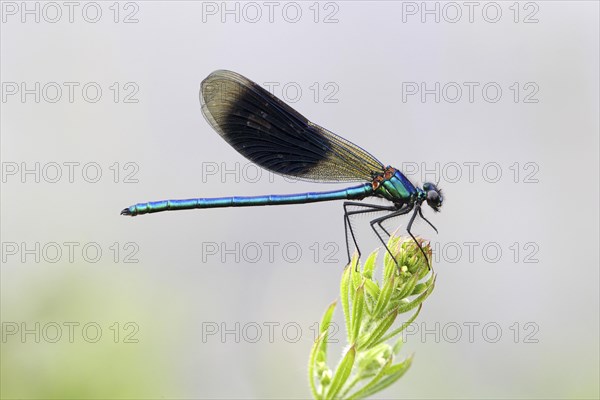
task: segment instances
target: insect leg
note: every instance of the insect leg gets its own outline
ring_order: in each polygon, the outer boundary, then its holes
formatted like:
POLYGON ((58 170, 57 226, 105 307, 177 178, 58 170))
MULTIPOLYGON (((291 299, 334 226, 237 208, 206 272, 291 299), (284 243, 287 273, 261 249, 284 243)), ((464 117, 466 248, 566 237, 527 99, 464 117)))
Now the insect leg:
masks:
POLYGON ((422 212, 422 208, 420 207, 419 206, 418 212, 421 218, 425 221, 434 229, 436 233, 439 233, 436 227, 428 220, 423 216, 422 212))
POLYGON ((358 214, 362 214, 366 213, 382 211, 394 211, 396 207, 390 206, 385 206, 373 204, 367 204, 359 202, 354 202, 348 201, 343 203, 344 209, 344 217, 345 237, 347 249, 348 259, 350 264, 351 258, 349 248, 348 231, 349 229, 354 245, 357 250, 358 254, 358 258, 360 259, 361 253, 350 220, 350 216, 358 214), (352 206, 367 208, 366 209, 353 211, 348 211, 347 207, 352 206))
POLYGON ((371 227, 376 234, 383 245, 394 261, 397 263, 396 259, 376 228, 375 225, 376 224, 380 227, 387 233, 387 231, 383 228, 381 224, 386 220, 399 216, 406 214, 412 210, 413 206, 406 205, 406 206, 400 209, 382 217, 374 219, 370 223, 371 227))
MULTIPOLYGON (((421 204, 417 204, 416 207, 415 211, 411 217, 411 218, 407 226, 407 231, 419 248, 424 256, 427 263, 428 269, 430 270, 432 269, 427 256, 419 242, 418 242, 414 236, 411 231, 412 225, 414 221, 417 214, 418 213, 423 217, 421 212, 420 205, 421 204)), ((428 223, 430 222, 426 220, 428 223)), ((430 224, 432 227, 431 223, 430 224)), ((437 233, 437 228, 436 231, 437 233)))

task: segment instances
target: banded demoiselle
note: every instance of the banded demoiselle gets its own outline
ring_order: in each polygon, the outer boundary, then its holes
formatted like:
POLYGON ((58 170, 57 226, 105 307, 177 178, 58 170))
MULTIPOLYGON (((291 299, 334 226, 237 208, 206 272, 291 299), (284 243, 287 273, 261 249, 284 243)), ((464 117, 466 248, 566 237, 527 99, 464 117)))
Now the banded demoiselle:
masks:
POLYGON ((378 212, 387 212, 384 216, 371 220, 370 225, 391 256, 395 259, 379 231, 378 226, 389 238, 389 234, 382 224, 385 220, 413 212, 406 230, 426 257, 425 253, 412 233, 411 228, 417 214, 437 232, 436 228, 423 215, 421 206, 424 201, 435 211, 439 211, 443 201, 441 190, 434 183, 424 183, 422 188, 414 186, 400 170, 383 164, 365 150, 345 139, 310 121, 288 105, 257 84, 237 73, 225 70, 219 70, 212 73, 201 83, 200 100, 204 117, 220 136, 242 155, 252 162, 274 173, 302 180, 321 182, 365 182, 358 185, 338 190, 292 194, 237 197, 199 198, 138 203, 122 210, 120 214, 132 216, 171 210, 180 210, 202 208, 235 207, 298 204, 337 200, 362 200, 368 197, 378 197, 387 201, 387 205, 347 201, 343 202, 346 247, 350 261, 349 231, 360 258, 360 250, 350 220, 351 215, 378 212))

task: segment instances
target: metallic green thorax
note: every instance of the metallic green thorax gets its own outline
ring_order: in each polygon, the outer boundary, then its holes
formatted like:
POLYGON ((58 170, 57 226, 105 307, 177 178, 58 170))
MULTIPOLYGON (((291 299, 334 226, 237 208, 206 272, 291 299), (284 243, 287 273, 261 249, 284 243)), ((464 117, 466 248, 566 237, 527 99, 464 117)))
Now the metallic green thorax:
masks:
POLYGON ((425 194, 413 185, 400 171, 390 167, 387 167, 384 175, 375 178, 373 182, 375 194, 397 204, 409 204, 414 203, 418 198, 425 194))

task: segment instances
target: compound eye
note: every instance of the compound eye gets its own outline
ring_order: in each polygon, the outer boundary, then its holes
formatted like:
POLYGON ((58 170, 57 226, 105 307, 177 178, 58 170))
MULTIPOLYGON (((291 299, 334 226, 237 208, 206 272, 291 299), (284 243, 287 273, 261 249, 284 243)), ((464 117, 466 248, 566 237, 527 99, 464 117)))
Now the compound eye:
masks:
POLYGON ((437 212, 441 206, 442 204, 442 197, 439 192, 434 190, 431 190, 427 192, 427 202, 430 207, 435 211, 437 212))
POLYGON ((438 191, 438 190, 435 184, 428 182, 427 182, 423 184, 423 189, 427 192, 434 191, 438 191))
POLYGON ((440 196, 439 195, 436 191, 432 190, 431 190, 427 192, 427 199, 428 203, 438 204, 440 200, 440 196))

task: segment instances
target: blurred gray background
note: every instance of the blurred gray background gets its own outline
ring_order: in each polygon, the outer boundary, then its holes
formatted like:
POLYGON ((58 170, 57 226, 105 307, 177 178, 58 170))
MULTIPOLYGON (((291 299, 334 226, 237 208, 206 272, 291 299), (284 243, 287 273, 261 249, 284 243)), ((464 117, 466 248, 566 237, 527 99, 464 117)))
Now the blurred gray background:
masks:
MULTIPOLYGON (((380 394, 379 398, 599 398, 598 196, 599 12, 598 2, 456 3, 430 2, 182 2, 84 3, 3 2, 1 35, 2 281, 2 396, 8 398, 125 398, 308 398, 306 366, 317 320, 339 293, 339 279, 346 261, 341 202, 276 207, 187 211, 129 218, 118 216, 121 209, 137 202, 166 199, 328 190, 342 186, 286 181, 248 164, 203 120, 198 99, 199 82, 215 69, 232 69, 267 87, 313 121, 364 147, 385 163, 403 169, 414 182, 439 181, 447 197, 441 213, 424 212, 440 231, 438 236, 421 220, 414 231, 433 241, 438 285, 405 340, 403 355, 415 353, 415 363, 399 383, 380 394)), ((379 246, 365 218, 355 219, 364 255, 379 246)), ((345 338, 342 330, 330 353, 330 366, 336 365, 345 338)), ((404 231, 408 219, 398 219, 388 226, 404 231)), ((344 329, 340 309, 334 319, 344 329)))

